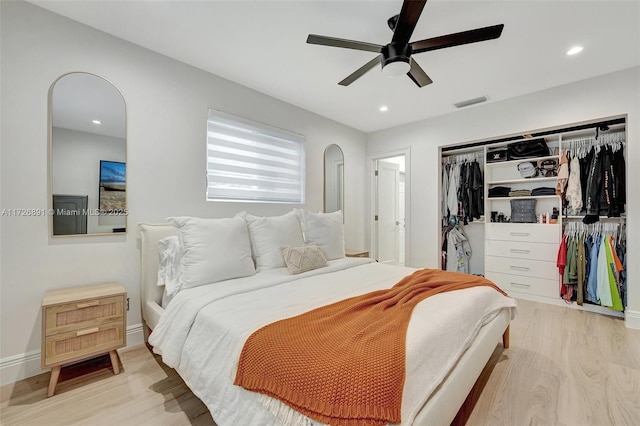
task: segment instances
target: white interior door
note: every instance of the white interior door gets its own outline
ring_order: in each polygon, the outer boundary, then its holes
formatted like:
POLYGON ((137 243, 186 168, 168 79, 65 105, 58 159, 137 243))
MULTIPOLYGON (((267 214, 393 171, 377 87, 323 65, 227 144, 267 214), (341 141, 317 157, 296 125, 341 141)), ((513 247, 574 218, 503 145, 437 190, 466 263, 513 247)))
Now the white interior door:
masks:
POLYGON ((401 225, 399 215, 400 180, 399 165, 392 163, 381 161, 377 161, 376 208, 376 245, 377 260, 381 263, 400 264, 399 241, 399 230, 401 225))

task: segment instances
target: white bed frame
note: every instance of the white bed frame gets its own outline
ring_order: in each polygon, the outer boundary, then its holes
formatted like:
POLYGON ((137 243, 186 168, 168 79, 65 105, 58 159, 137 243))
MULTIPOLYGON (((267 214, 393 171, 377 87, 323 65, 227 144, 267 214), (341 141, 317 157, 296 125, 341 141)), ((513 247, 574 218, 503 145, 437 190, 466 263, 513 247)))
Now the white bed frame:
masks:
MULTIPOLYGON (((449 425, 455 417, 501 339, 504 347, 508 349, 509 341, 509 324, 511 317, 510 310, 505 309, 493 320, 481 328, 477 337, 472 345, 463 355, 452 370, 422 408, 415 420, 414 425, 449 425)), ((164 310, 161 306, 163 288, 157 285, 157 272, 159 264, 158 247, 159 240, 176 234, 175 228, 167 224, 147 224, 143 223, 138 225, 141 235, 141 299, 142 317, 149 329, 153 330, 157 324, 164 310)))

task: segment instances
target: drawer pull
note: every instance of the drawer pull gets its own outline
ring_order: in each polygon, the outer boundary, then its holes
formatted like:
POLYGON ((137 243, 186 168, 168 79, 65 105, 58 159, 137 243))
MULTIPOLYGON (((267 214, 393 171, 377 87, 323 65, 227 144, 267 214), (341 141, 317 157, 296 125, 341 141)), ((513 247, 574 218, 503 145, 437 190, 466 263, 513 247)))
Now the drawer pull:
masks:
POLYGON ((93 301, 82 303, 77 304, 77 309, 80 309, 94 306, 98 306, 100 302, 98 301, 100 300, 95 300, 93 301))
POLYGON ((519 283, 511 282, 509 283, 513 286, 525 288, 529 288, 530 286, 529 284, 525 284, 519 283))
POLYGON ((530 268, 529 267, 517 266, 512 265, 511 264, 510 269, 522 271, 529 271, 530 268))
POLYGON ((93 328, 91 328, 89 329, 83 330, 76 332, 76 337, 82 336, 99 332, 99 328, 97 327, 93 328))
POLYGON ((528 236, 531 234, 528 232, 510 232, 510 235, 515 236, 528 236))
POLYGON ((510 252, 514 253, 518 253, 527 254, 531 251, 530 250, 524 249, 510 249, 510 252))

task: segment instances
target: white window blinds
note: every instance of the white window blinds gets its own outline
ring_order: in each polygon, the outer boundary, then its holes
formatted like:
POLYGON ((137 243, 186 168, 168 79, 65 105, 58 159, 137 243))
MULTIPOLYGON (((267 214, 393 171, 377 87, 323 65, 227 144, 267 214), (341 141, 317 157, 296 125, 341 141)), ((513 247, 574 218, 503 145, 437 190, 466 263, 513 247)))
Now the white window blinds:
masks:
POLYGON ((268 126, 215 110, 209 109, 207 127, 207 200, 216 201, 240 201, 286 203, 304 204, 305 168, 304 136, 268 126))

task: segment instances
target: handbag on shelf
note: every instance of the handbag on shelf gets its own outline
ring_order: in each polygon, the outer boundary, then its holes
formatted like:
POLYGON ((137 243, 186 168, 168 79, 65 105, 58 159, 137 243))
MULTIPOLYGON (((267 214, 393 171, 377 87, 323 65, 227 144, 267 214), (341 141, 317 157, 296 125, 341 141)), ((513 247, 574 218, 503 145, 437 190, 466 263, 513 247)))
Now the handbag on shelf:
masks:
POLYGON ((544 139, 536 139, 532 140, 529 140, 511 143, 507 145, 508 155, 510 160, 532 158, 549 156, 549 149, 544 139))

